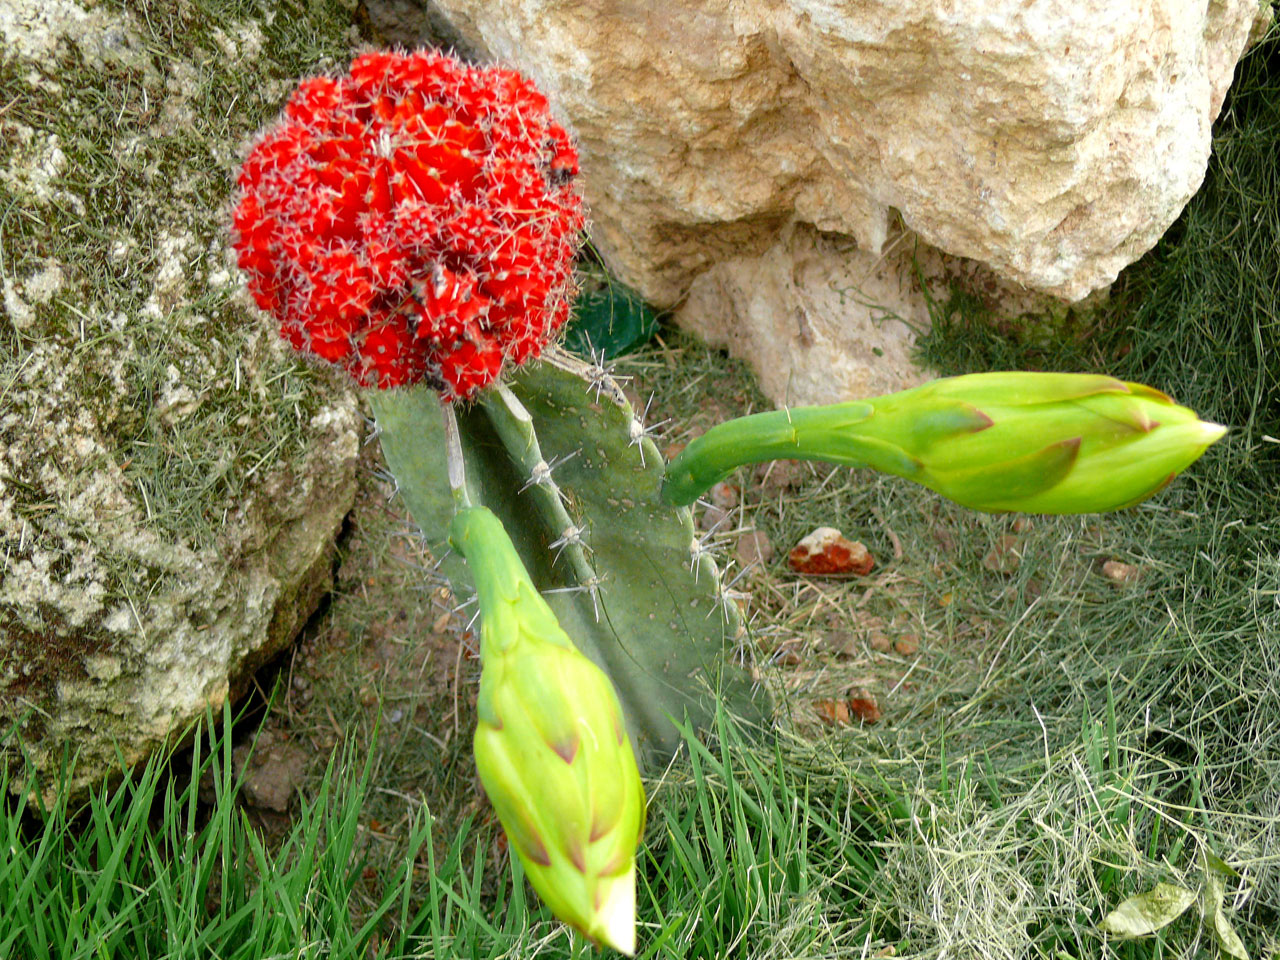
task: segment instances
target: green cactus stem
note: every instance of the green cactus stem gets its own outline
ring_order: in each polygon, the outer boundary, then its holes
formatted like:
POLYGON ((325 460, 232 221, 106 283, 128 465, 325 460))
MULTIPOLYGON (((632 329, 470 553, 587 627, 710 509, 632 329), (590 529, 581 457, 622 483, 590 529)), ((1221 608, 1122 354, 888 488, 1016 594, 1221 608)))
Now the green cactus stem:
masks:
POLYGON ((599 577, 587 559, 582 527, 569 514, 565 507, 567 497, 553 477, 551 465, 544 458, 531 415, 506 384, 498 384, 495 389, 483 393, 479 399, 492 425, 512 459, 527 478, 521 492, 527 491, 535 499, 544 523, 559 535, 547 545, 555 552, 553 562, 562 558, 570 564, 574 581, 594 596, 599 577))
POLYGON ((857 467, 869 467, 917 482, 960 504, 988 512, 1087 513, 1123 509, 1158 492, 1224 434, 1227 428, 1201 421, 1194 413, 1153 388, 1093 374, 980 373, 936 380, 910 390, 861 401, 756 414, 718 425, 690 443, 668 468, 661 495, 668 504, 688 504, 740 465, 782 458, 810 459, 857 467))

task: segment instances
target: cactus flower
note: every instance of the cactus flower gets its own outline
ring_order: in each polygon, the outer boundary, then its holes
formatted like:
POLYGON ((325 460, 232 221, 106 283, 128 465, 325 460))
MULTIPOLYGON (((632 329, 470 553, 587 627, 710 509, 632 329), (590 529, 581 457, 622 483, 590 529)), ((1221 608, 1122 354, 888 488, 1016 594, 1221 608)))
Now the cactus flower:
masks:
POLYGON ((467 558, 478 592, 481 615, 481 676, 474 752, 481 782, 534 888, 556 916, 594 941, 632 955, 635 948, 635 849, 643 829, 645 801, 640 776, 616 693, 607 676, 574 646, 535 587, 498 518, 485 507, 461 509, 452 523, 450 540, 467 558))
POLYGON ((1225 433, 1227 428, 1203 421, 1159 390, 1099 375, 1004 372, 942 378, 905 391, 862 401, 761 413, 720 424, 689 444, 669 466, 661 495, 668 503, 687 504, 739 465, 779 458, 802 458, 876 469, 913 480, 962 505, 987 512, 1080 513, 1111 511, 1134 505, 1159 491, 1225 433))
POLYGON ((297 351, 340 365, 363 384, 384 387, 426 381, 451 399, 471 397, 509 366, 536 356, 568 317, 573 287, 572 269, 585 216, 572 180, 578 171, 577 153, 567 133, 551 116, 546 98, 528 80, 511 70, 472 67, 437 51, 375 52, 357 57, 345 76, 308 78, 293 93, 279 122, 260 136, 241 168, 233 222, 238 261, 255 301, 279 321, 281 334, 297 351))

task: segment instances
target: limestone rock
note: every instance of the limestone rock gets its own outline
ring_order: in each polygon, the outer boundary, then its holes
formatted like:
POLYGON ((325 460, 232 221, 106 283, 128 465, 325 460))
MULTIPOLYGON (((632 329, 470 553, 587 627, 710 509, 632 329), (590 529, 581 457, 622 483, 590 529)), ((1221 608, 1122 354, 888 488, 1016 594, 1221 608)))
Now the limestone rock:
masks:
POLYGON ((240 142, 280 107, 282 77, 299 74, 302 64, 270 61, 263 51, 315 51, 327 38, 334 57, 345 57, 345 15, 216 22, 180 0, 152 4, 148 20, 111 4, 9 0, 2 12, 6 138, 0 138, 0 185, 9 213, 2 236, 4 314, 0 316, 0 763, 9 763, 14 786, 48 791, 63 755, 76 754, 76 787, 169 742, 240 688, 255 668, 287 646, 330 585, 335 536, 353 499, 361 419, 354 394, 337 380, 296 362, 248 299, 227 246, 227 208, 240 142))
POLYGON ((719 262, 698 276, 674 317, 680 326, 751 364, 764 394, 779 406, 841 402, 913 387, 929 377, 911 358, 915 337, 931 325, 930 300, 946 302, 952 283, 1011 318, 1026 315, 1058 316, 1067 310, 1059 301, 996 278, 988 268, 974 261, 947 256, 908 232, 899 232, 878 257, 863 251, 847 236, 821 233, 806 225, 793 225, 762 255, 735 257, 719 262))
POLYGON ((432 4, 417 0, 359 0, 356 9, 356 20, 370 40, 379 46, 411 49, 423 46, 431 46, 452 51, 461 58, 468 60, 478 60, 476 51, 472 50, 445 16, 432 4))
MULTIPOLYGON (((920 383, 926 378, 912 362, 911 353, 915 332, 929 326, 927 303, 910 267, 911 245, 901 245, 884 258, 860 251, 850 239, 798 226, 761 255, 729 258, 711 267, 696 278, 676 317, 679 324, 750 364, 765 395, 779 405, 798 405, 855 399, 890 392, 920 383)), ((935 269, 938 259, 931 251, 930 267, 935 269)))
POLYGON ((564 110, 581 140, 598 244, 632 284, 658 303, 672 304, 709 263, 767 249, 783 224, 795 220, 854 237, 862 250, 878 255, 891 231, 893 209, 926 242, 948 253, 986 262, 1005 278, 1073 301, 1106 284, 1161 236, 1203 179, 1211 127, 1261 7, 1255 0, 1232 0, 1196 7, 1174 0, 1119 5, 1099 0, 913 2, 838 4, 823 0, 755 0, 729 5, 702 0, 667 6, 620 0, 436 0, 438 5, 473 44, 530 72, 564 110))
MULTIPOLYGON (((595 244, 623 279, 659 305, 707 300, 709 287, 742 288, 715 303, 724 319, 700 321, 713 339, 774 337, 768 328, 799 327, 794 310, 745 303, 764 282, 749 278, 757 270, 785 276, 786 230, 796 223, 848 238, 843 270, 827 255, 833 274, 871 273, 903 225, 928 247, 982 264, 1003 281, 1073 302, 1105 286, 1158 240, 1200 184, 1210 150, 1210 129, 1251 31, 1265 8, 1253 0, 1231 0, 1196 6, 1173 0, 1120 4, 1088 0, 833 3, 829 0, 748 0, 731 4, 698 0, 673 5, 611 0, 435 0, 472 45, 535 76, 580 138, 595 244), (714 322, 745 329, 715 331, 714 322)), ((867 311, 855 311, 850 331, 831 329, 829 312, 806 316, 815 344, 828 337, 837 366, 829 375, 853 391, 891 376, 909 337, 901 331, 878 340, 866 333, 867 311), (886 364, 853 358, 874 345, 892 355, 886 364)), ((803 334, 785 336, 782 376, 808 346, 803 334)), ((805 382, 821 374, 799 367, 794 397, 816 395, 805 382)), ((707 310, 690 306, 681 315, 685 322, 707 310)))

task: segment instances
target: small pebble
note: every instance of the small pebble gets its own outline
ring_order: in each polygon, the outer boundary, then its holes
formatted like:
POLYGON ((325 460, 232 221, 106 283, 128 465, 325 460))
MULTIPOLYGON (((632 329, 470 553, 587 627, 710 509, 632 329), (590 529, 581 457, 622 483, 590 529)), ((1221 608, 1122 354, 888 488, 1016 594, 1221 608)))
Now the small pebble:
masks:
POLYGON ((1142 568, 1134 565, 1108 559, 1102 566, 1102 572, 1111 582, 1118 585, 1131 584, 1136 582, 1142 577, 1142 568))
POLYGON ((733 510, 739 503, 739 487, 723 481, 713 485, 708 494, 708 498, 713 505, 725 511, 733 510))
POLYGON ((849 574, 864 576, 870 573, 874 566, 874 559, 865 546, 861 542, 849 541, 838 529, 821 526, 805 537, 789 553, 789 566, 798 573, 818 575, 830 575, 849 574))
POLYGON ((764 491, 771 494, 779 493, 799 486, 803 480, 804 468, 799 460, 778 460, 760 464, 756 467, 755 476, 764 491))
POLYGON ((837 657, 846 659, 856 657, 859 652, 859 647, 854 636, 847 633, 837 633, 826 636, 823 645, 825 649, 837 657))
POLYGON ((716 530, 724 533, 729 524, 728 512, 715 505, 709 505, 698 517, 698 527, 704 531, 716 530))
POLYGON ((1010 574, 1016 571, 1021 561, 1021 551, 1022 541, 1016 536, 1008 534, 1001 537, 983 559, 982 563, 985 568, 993 572, 1003 574, 1010 574))

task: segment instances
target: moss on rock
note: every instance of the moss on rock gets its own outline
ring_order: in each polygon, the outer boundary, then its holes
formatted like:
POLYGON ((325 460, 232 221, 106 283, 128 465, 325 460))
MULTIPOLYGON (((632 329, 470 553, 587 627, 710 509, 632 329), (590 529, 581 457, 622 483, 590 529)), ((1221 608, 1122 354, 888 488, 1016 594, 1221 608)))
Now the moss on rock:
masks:
MULTIPOLYGON (((156 0, 142 5, 86 0, 9 0, 0 11, 0 304, 0 732, 17 723, 36 778, 69 748, 79 751, 78 782, 86 783, 114 764, 117 749, 131 762, 171 738, 290 641, 327 586, 335 535, 353 499, 360 418, 354 394, 338 379, 295 360, 245 294, 228 243, 229 204, 236 167, 255 130, 275 114, 298 77, 345 63, 351 42, 351 3, 282 3, 269 13, 241 0, 156 0)), ((19 762, 12 742, 0 761, 19 762)))

